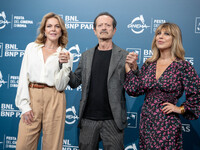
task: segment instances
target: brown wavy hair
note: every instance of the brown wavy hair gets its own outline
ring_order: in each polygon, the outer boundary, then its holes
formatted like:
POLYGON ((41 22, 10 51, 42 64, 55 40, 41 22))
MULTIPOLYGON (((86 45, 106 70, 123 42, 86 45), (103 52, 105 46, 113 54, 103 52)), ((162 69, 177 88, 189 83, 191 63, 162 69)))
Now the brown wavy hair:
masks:
POLYGON ((45 28, 47 20, 51 18, 56 18, 58 21, 61 28, 61 32, 62 34, 61 36, 58 40, 58 45, 62 47, 63 48, 65 48, 68 42, 68 37, 67 28, 66 30, 65 24, 62 18, 58 15, 54 13, 50 12, 51 13, 46 14, 43 18, 40 24, 40 27, 38 29, 38 33, 39 33, 35 41, 36 43, 40 44, 44 44, 46 41, 46 37, 44 31, 45 33, 45 28))
POLYGON ((173 58, 178 58, 180 60, 185 60, 184 55, 185 57, 185 51, 182 44, 182 34, 180 29, 177 24, 171 23, 164 23, 160 25, 159 25, 155 32, 155 34, 152 43, 152 50, 153 54, 151 58, 148 58, 145 62, 145 63, 149 63, 154 62, 158 60, 160 56, 160 52, 156 45, 156 36, 160 33, 162 29, 166 30, 171 36, 172 34, 172 39, 171 54, 173 58))

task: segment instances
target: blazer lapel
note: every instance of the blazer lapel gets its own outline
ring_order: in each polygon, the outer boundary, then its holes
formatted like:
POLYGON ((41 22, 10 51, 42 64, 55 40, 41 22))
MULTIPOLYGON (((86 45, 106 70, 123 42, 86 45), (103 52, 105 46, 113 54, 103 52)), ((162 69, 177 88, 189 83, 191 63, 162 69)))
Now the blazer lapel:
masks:
POLYGON ((91 72, 92 63, 94 54, 95 48, 92 48, 88 54, 87 56, 86 63, 86 71, 85 69, 86 73, 86 84, 90 85, 89 84, 90 80, 91 72))
POLYGON ((110 63, 108 75, 108 82, 109 80, 118 64, 122 56, 120 53, 121 51, 113 42, 113 46, 112 53, 110 63))

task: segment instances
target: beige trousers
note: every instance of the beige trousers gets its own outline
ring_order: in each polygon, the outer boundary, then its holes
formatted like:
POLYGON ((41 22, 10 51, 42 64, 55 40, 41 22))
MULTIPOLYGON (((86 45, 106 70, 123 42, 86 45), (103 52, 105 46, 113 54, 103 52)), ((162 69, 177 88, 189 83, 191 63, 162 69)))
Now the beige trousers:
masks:
POLYGON ((41 131, 41 129, 43 134, 42 141, 42 150, 61 150, 62 148, 64 133, 65 122, 66 110, 66 102, 65 93, 63 92, 59 92, 54 88, 53 88, 46 87, 42 89, 34 88, 29 88, 31 104, 30 105, 33 111, 34 115, 34 120, 32 124, 30 125, 24 124, 22 118, 21 119, 19 125, 18 136, 17 141, 16 150, 37 150, 38 143, 41 131))

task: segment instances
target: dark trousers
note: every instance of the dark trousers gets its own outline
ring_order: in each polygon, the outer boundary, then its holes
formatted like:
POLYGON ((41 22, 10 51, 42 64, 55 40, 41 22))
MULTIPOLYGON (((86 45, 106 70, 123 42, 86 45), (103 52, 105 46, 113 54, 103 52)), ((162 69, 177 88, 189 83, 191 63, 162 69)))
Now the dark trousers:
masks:
POLYGON ((80 150, 98 150, 99 148, 99 143, 102 139, 104 150, 124 150, 123 139, 124 141, 124 130, 119 130, 114 121, 115 120, 110 120, 98 121, 86 119, 82 119, 81 122, 80 134, 79 139, 79 146, 80 150))

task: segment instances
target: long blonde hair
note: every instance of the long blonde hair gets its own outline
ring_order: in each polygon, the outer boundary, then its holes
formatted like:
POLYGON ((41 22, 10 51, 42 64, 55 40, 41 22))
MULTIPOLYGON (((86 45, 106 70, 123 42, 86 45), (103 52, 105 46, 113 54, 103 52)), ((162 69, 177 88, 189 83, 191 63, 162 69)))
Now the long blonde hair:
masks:
POLYGON ((65 48, 68 42, 68 34, 66 29, 65 24, 62 18, 58 15, 54 13, 50 12, 51 13, 46 14, 43 18, 41 22, 40 27, 38 29, 39 34, 38 35, 35 41, 36 43, 43 44, 46 42, 45 29, 46 23, 48 19, 52 18, 56 18, 58 21, 61 28, 61 32, 62 34, 58 41, 58 45, 62 47, 63 48, 65 48))
POLYGON ((161 30, 163 29, 167 31, 173 37, 172 42, 171 51, 171 55, 173 58, 177 58, 181 60, 186 60, 184 59, 185 53, 185 51, 182 44, 182 36, 180 28, 175 24, 171 23, 164 23, 160 25, 159 25, 155 32, 155 34, 152 43, 152 50, 153 54, 151 58, 148 58, 145 62, 145 63, 149 63, 157 61, 160 56, 160 52, 156 45, 156 37, 161 30))

